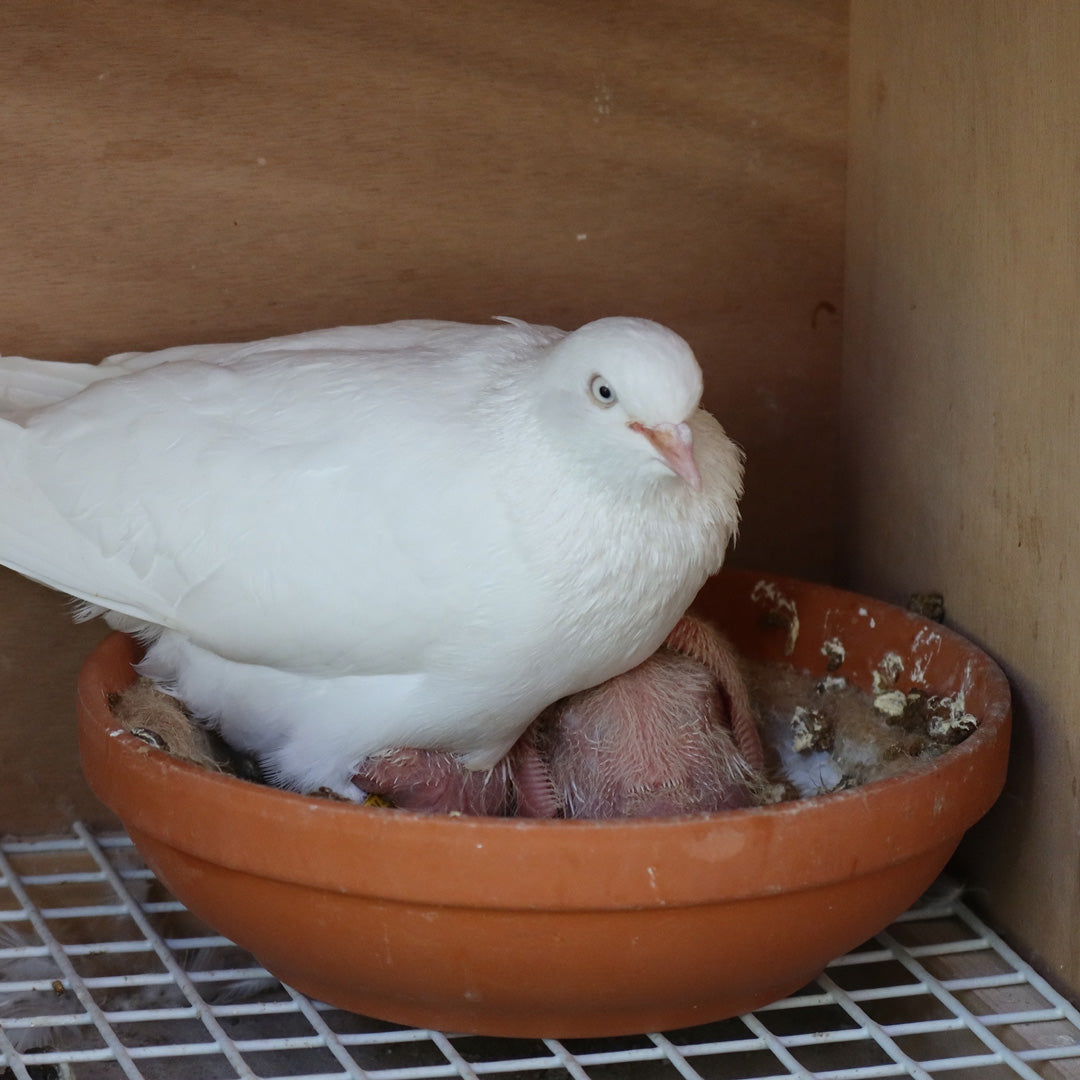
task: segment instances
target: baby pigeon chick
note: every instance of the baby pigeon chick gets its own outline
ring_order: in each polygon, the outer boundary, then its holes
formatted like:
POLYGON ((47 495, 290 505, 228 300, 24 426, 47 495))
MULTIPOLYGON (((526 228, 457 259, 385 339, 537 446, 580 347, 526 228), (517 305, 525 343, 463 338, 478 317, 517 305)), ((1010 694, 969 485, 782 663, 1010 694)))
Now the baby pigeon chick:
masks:
POLYGON ((353 777, 354 785, 368 796, 376 796, 397 808, 430 813, 456 813, 483 816, 506 816, 513 813, 513 785, 511 773, 516 755, 514 750, 490 770, 471 770, 466 768, 459 757, 449 752, 408 748, 380 752, 364 760, 353 777))
POLYGON ((552 705, 528 732, 513 773, 518 785, 518 813, 527 816, 552 816, 552 811, 569 818, 653 817, 741 808, 753 804, 764 762, 763 751, 733 649, 717 631, 694 617, 683 617, 660 650, 631 671, 552 705), (528 761, 533 752, 546 766, 549 790, 537 785, 535 766, 528 761))

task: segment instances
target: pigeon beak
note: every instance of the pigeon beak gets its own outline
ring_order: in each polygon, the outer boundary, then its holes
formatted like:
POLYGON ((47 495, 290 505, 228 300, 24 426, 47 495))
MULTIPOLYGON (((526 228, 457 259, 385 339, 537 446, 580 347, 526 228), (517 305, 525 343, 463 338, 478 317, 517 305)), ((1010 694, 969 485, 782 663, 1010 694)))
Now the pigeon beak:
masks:
POLYGON ((636 421, 632 421, 627 424, 631 429, 643 435, 658 452, 668 467, 695 491, 700 492, 702 488, 702 481, 692 450, 692 432, 685 422, 677 424, 663 423, 650 427, 636 421))

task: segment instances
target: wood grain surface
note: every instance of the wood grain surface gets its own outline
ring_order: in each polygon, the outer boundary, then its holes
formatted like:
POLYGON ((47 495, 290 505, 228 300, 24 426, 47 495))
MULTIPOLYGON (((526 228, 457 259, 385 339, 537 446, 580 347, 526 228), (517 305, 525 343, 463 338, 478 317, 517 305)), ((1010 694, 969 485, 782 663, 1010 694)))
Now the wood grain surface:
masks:
POLYGON ((1077 773, 1080 759, 1080 537, 1080 408, 1080 5, 920 0, 903 4, 855 3, 851 23, 851 110, 845 366, 844 551, 852 585, 901 602, 910 591, 942 590, 949 622, 1000 660, 1013 684, 1016 718, 1010 778, 1003 798, 965 844, 963 866, 975 900, 1062 985, 1080 988, 1080 798, 1077 773))

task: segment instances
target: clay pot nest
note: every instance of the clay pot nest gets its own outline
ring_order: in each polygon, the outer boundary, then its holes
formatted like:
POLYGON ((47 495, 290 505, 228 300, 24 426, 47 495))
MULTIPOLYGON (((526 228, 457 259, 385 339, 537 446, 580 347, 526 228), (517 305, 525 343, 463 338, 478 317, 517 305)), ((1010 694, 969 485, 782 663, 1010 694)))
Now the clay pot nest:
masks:
POLYGON ((955 748, 898 776, 840 792, 750 809, 665 819, 558 821, 435 816, 342 804, 265 787, 187 765, 117 728, 106 699, 132 681, 133 641, 114 633, 88 658, 78 686, 83 770, 98 797, 119 816, 148 865, 190 910, 257 957, 275 976, 316 999, 353 1011, 412 1026, 489 1035, 571 1037, 614 1035, 675 1028, 739 1014, 792 993, 818 975, 827 963, 883 929, 934 881, 968 828, 988 810, 1004 784, 1010 719, 1009 688, 999 668, 971 643, 934 622, 865 597, 773 575, 727 570, 710 583, 697 604, 751 660, 782 661, 816 674, 830 671, 867 690, 884 655, 898 653, 911 686, 936 694, 962 694, 978 729, 955 748))

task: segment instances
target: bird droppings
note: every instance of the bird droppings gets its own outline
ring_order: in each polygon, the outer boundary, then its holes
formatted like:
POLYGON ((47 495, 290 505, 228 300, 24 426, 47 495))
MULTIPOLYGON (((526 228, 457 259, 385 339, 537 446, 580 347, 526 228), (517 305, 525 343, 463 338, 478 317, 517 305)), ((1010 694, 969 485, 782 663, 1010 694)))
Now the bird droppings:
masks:
MULTIPOLYGON (((977 718, 964 710, 963 694, 950 698, 937 698, 938 707, 944 711, 937 711, 933 705, 929 706, 932 710, 928 725, 928 733, 934 738, 954 744, 961 742, 977 728, 978 724, 977 718)), ((936 699, 928 699, 932 702, 936 699)))
POLYGON ((909 596, 907 608, 914 613, 938 623, 943 623, 945 619, 945 608, 943 594, 936 592, 926 592, 924 593, 914 593, 909 596))
POLYGON ((873 691, 875 695, 880 695, 894 688, 897 680, 904 670, 904 659, 897 652, 888 652, 881 659, 872 674, 873 684, 873 691))
POLYGON ((785 655, 791 656, 798 640, 800 628, 796 602, 783 593, 775 583, 762 579, 755 584, 751 593, 751 600, 766 609, 763 618, 763 625, 780 628, 786 630, 785 655))
POLYGON ((941 635, 935 631, 924 627, 918 631, 912 643, 912 652, 913 660, 911 668, 911 680, 916 685, 922 685, 926 682, 927 671, 930 664, 939 651, 942 643, 941 635))
POLYGON ((833 745, 833 724, 819 709, 809 708, 803 705, 796 705, 792 713, 791 722, 792 735, 791 746, 795 752, 802 753, 812 750, 831 750, 833 745))
MULTIPOLYGON (((928 695, 919 689, 912 689, 906 693, 899 691, 890 691, 890 707, 887 713, 890 722, 910 732, 925 736, 936 743, 948 746, 961 742, 977 727, 977 719, 965 710, 964 694, 960 692, 949 696, 928 695)), ((875 699, 875 707, 881 711, 878 704, 879 699, 875 699)))
POLYGON ((874 708, 884 715, 891 717, 901 717, 907 704, 907 696, 900 690, 890 690, 876 695, 874 699, 874 708))
POLYGON ((846 652, 842 642, 838 638, 834 637, 825 641, 821 648, 821 653, 826 657, 827 663, 827 670, 831 672, 837 670, 843 663, 846 657, 846 652))

